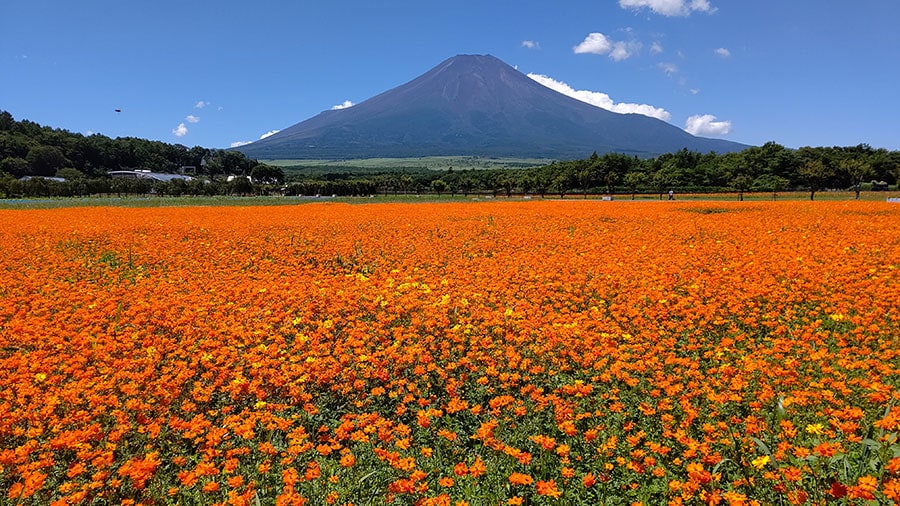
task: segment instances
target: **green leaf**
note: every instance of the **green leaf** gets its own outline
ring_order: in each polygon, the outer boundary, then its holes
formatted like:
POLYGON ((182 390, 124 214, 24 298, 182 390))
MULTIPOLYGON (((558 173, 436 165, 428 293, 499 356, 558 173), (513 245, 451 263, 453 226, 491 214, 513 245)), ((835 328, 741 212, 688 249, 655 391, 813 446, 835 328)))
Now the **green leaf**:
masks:
POLYGON ((881 449, 881 443, 872 439, 867 439, 862 440, 862 444, 872 450, 877 451, 881 449))
POLYGON ((771 461, 774 462, 775 458, 766 444, 761 440, 755 437, 750 437, 761 451, 770 457, 771 461))
POLYGON ((733 462, 732 460, 727 458, 723 458, 721 461, 716 464, 712 470, 711 474, 715 475, 718 471, 721 466, 728 462, 733 462))

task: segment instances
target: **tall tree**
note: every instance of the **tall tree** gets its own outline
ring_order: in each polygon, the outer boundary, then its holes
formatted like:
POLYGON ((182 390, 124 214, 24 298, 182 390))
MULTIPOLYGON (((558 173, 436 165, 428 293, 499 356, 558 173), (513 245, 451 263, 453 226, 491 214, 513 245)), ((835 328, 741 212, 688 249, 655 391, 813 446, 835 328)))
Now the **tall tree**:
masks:
POLYGON ((798 173, 807 185, 810 192, 810 200, 814 200, 815 193, 824 187, 825 182, 834 175, 834 171, 824 162, 818 159, 813 159, 805 162, 800 168, 798 173))
POLYGON ((860 196, 861 184, 865 178, 871 177, 874 173, 872 167, 869 163, 858 158, 846 158, 841 160, 839 166, 840 170, 850 178, 855 192, 855 199, 859 199, 860 196))
POLYGON ((279 167, 262 164, 257 164, 250 172, 250 176, 253 182, 264 184, 281 184, 284 180, 285 176, 283 170, 279 167))
POLYGON ((449 189, 449 185, 444 180, 440 179, 436 179, 431 182, 431 186, 432 190, 440 196, 443 193, 447 192, 449 189))
POLYGON ((749 190, 753 182, 753 180, 749 175, 745 174, 739 174, 731 180, 731 186, 737 190, 739 194, 739 202, 744 200, 743 196, 745 191, 749 190))
POLYGON ((791 182, 786 178, 770 174, 764 174, 755 179, 751 187, 754 190, 772 192, 772 199, 777 200, 777 193, 787 190, 791 182))
POLYGON ((55 175, 56 171, 66 165, 67 161, 61 150, 53 146, 48 146, 45 145, 32 148, 26 157, 31 170, 31 175, 48 177, 55 175))
POLYGON ((679 172, 672 164, 667 162, 653 174, 652 179, 654 185, 658 191, 660 200, 663 200, 663 195, 667 190, 671 191, 678 181, 679 177, 679 172))
POLYGON ((637 190, 647 184, 647 177, 644 172, 628 172, 624 177, 624 183, 632 195, 632 200, 635 200, 637 190))
POLYGON ((16 178, 22 177, 28 174, 30 169, 29 163, 24 158, 10 157, 0 160, 0 174, 5 173, 16 178))

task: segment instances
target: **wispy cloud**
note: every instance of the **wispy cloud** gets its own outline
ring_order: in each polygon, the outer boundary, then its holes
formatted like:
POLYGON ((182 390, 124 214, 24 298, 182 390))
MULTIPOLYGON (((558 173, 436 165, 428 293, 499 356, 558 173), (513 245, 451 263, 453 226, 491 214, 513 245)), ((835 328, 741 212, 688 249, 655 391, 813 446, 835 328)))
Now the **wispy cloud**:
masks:
POLYGON ((528 73, 528 77, 545 86, 558 92, 581 101, 613 112, 626 114, 631 113, 640 114, 668 121, 672 115, 664 109, 645 104, 623 103, 616 103, 605 93, 587 90, 576 90, 564 82, 540 74, 528 73))
POLYGON ((726 58, 730 57, 731 56, 731 52, 726 48, 722 47, 715 49, 715 54, 721 57, 726 58))
POLYGON ((190 123, 198 123, 200 120, 200 118, 196 116, 192 115, 188 115, 185 119, 190 123))
POLYGON ((615 61, 620 61, 628 58, 634 55, 640 50, 641 44, 635 41, 626 42, 622 41, 614 41, 602 33, 594 32, 587 35, 584 40, 573 48, 574 54, 590 54, 607 55, 615 61))
POLYGON ((653 12, 665 16, 687 16, 694 11, 712 13, 717 10, 709 4, 709 0, 619 0, 620 7, 638 10, 644 8, 648 8, 653 12))
MULTIPOLYGON (((234 148, 250 144, 255 141, 235 141, 230 144, 230 147, 234 148)), ((271 130, 262 134, 258 139, 261 140, 271 136, 279 132, 281 130, 271 130)))
POLYGON ((198 109, 201 109, 210 104, 209 102, 201 100, 196 103, 194 107, 198 109))
POLYGON ((660 63, 657 65, 666 75, 671 76, 677 73, 678 69, 677 65, 670 63, 660 63))
POLYGON ((709 135, 718 136, 727 135, 731 129, 731 121, 716 121, 716 116, 708 114, 704 115, 694 115, 687 118, 685 125, 685 130, 692 135, 709 135))
POLYGON ((521 44, 521 46, 529 49, 539 49, 540 47, 539 43, 535 41, 529 40, 523 40, 521 44))
POLYGON ((650 53, 653 55, 659 54, 663 52, 663 47, 660 43, 656 42, 653 42, 650 48, 650 53))
POLYGON ((352 107, 356 104, 349 100, 345 100, 342 104, 340 104, 332 106, 331 110, 340 110, 352 107))
POLYGON ((177 137, 181 137, 185 136, 188 132, 188 130, 185 124, 183 123, 179 123, 177 127, 172 130, 172 133, 177 137))

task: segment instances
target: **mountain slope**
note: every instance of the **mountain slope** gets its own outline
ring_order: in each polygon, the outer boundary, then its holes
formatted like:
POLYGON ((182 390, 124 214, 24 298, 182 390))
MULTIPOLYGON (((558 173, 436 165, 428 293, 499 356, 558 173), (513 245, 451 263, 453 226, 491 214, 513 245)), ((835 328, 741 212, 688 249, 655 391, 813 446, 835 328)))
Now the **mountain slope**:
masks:
POLYGON ((264 139, 235 149, 251 157, 266 159, 328 159, 462 155, 493 157, 584 158, 592 152, 617 152, 650 156, 686 148, 697 151, 739 151, 747 146, 727 141, 696 137, 663 121, 638 114, 618 114, 578 101, 539 84, 493 56, 487 55, 463 55, 450 58, 414 80, 346 109, 327 111, 264 139))

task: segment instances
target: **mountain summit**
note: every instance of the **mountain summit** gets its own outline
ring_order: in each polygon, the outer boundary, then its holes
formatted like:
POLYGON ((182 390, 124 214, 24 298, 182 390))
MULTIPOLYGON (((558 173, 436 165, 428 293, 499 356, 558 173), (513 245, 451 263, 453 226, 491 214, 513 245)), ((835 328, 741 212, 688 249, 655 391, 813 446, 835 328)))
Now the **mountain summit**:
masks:
POLYGON ((460 55, 448 59, 416 79, 348 108, 326 111, 259 141, 236 148, 248 156, 263 159, 344 159, 459 155, 493 157, 525 157, 563 159, 585 158, 592 153, 619 152, 631 155, 651 156, 682 149, 724 152, 741 150, 747 146, 727 141, 697 137, 658 119, 636 114, 617 114, 571 98, 541 85, 495 57, 488 55, 460 55))

